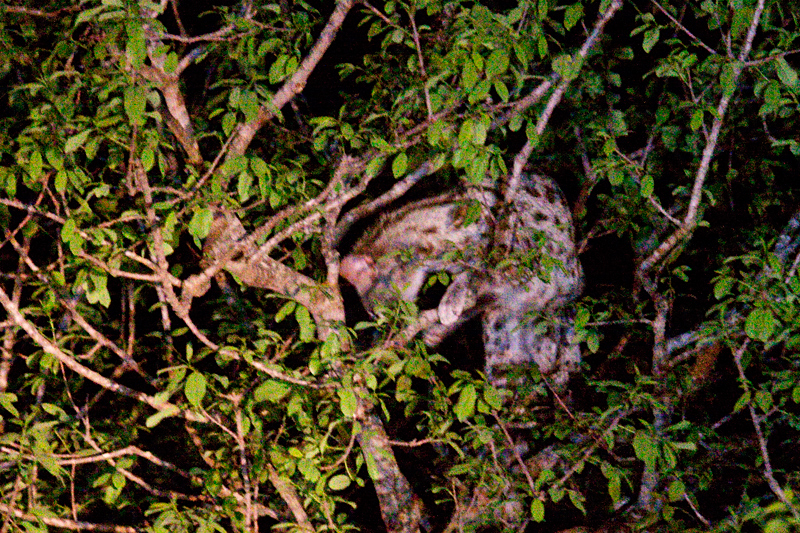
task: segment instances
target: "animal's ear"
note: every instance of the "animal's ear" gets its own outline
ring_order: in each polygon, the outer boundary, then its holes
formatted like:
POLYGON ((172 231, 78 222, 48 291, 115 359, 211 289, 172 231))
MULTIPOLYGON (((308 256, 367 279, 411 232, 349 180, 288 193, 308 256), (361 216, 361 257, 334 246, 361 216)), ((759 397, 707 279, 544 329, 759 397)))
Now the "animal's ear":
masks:
POLYGON ((476 296, 469 284, 470 278, 469 273, 465 272, 456 276, 446 290, 438 306, 438 313, 440 322, 445 326, 453 324, 459 320, 465 312, 471 310, 476 304, 476 296))
POLYGON ((376 272, 374 260, 369 256, 358 254, 352 254, 343 258, 340 264, 340 275, 354 286, 360 294, 366 293, 375 282, 376 272))

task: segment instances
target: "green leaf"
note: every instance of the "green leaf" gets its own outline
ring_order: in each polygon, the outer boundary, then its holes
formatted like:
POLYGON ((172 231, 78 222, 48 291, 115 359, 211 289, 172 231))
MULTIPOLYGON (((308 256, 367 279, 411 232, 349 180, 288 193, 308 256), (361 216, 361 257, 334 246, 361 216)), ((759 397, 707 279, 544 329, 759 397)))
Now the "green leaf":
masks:
POLYGON ((152 428, 159 424, 163 419, 177 415, 180 411, 180 408, 174 405, 170 405, 170 406, 160 410, 146 419, 146 423, 145 424, 147 428, 152 428))
POLYGON ((508 102, 510 94, 508 89, 506 85, 503 81, 498 79, 494 81, 494 87, 496 92, 503 102, 508 102))
POLYGON ((640 431, 636 433, 633 442, 635 456, 644 462, 649 470, 655 470, 656 462, 658 455, 658 450, 656 442, 649 434, 640 431))
POLYGON ((338 355, 341 351, 341 344, 339 334, 329 334, 324 341, 320 348, 320 355, 322 359, 327 360, 338 355))
POLYGON ((547 17, 548 9, 548 5, 547 0, 538 0, 538 18, 541 22, 547 17))
POLYGON ((468 384, 460 391, 459 398, 454 408, 454 412, 460 422, 464 422, 467 419, 475 414, 475 409, 477 397, 477 392, 475 386, 472 384, 468 384))
POLYGON ((289 57, 286 55, 280 55, 276 60, 271 66, 268 75, 269 83, 274 84, 280 83, 286 76, 286 64, 289 57))
POLYGON ((653 194, 654 188, 654 180, 651 175, 647 174, 642 178, 640 188, 640 196, 643 198, 649 198, 653 194))
POLYGON ((252 186, 254 181, 252 176, 247 171, 240 173, 238 177, 237 184, 237 190, 239 198, 240 203, 244 203, 249 200, 252 195, 252 186))
POLYGON ((247 170, 248 164, 248 159, 244 156, 232 156, 225 161, 220 170, 221 173, 226 176, 233 176, 238 174, 247 170))
POLYGON ((714 295, 717 300, 720 300, 729 294, 734 285, 735 281, 732 277, 725 277, 717 280, 714 286, 714 295))
POLYGON ((131 66, 134 70, 138 70, 143 66, 146 56, 146 41, 143 26, 137 21, 132 20, 127 23, 126 28, 128 35, 128 40, 126 46, 126 55, 131 66))
POLYGON ((277 324, 281 322, 294 311, 297 305, 295 301, 287 301, 279 310, 276 314, 274 319, 277 324))
POLYGON ((239 109, 244 113, 246 122, 250 123, 257 120, 260 109, 260 104, 257 95, 251 91, 242 91, 239 100, 239 109))
POLYGON ((291 387, 286 383, 273 379, 269 379, 256 388, 254 392, 254 400, 257 402, 267 401, 273 403, 277 403, 287 396, 291 391, 291 387))
POLYGON ((585 515, 586 511, 584 504, 585 498, 581 493, 575 490, 568 490, 568 495, 573 505, 578 509, 585 515))
POLYGON ((87 293, 87 301, 92 304, 99 303, 105 307, 110 305, 111 298, 107 286, 107 274, 104 272, 92 272, 89 276, 90 282, 87 293))
POLYGON ((13 403, 17 401, 17 396, 13 393, 2 392, 0 395, 0 405, 15 417, 19 417, 19 413, 13 404, 13 403))
POLYGON ((702 109, 696 109, 692 114, 690 121, 690 127, 692 131, 696 131, 702 126, 703 122, 704 113, 702 109))
POLYGON ((531 120, 526 123, 526 134, 527 138, 531 143, 534 147, 538 146, 540 138, 536 131, 536 123, 531 120))
POLYGON ((38 151, 34 151, 30 156, 27 167, 27 171, 33 180, 38 180, 41 176, 43 168, 43 159, 41 153, 38 151))
POLYGON ((685 484, 679 480, 675 480, 669 485, 668 490, 668 498, 670 502, 675 502, 681 500, 686 492, 685 484))
POLYGON ((548 55, 548 48, 547 39, 545 39, 543 32, 539 32, 537 40, 537 49, 540 59, 545 59, 548 55))
POLYGON ((475 86, 479 78, 479 73, 471 59, 467 59, 465 62, 462 70, 461 85, 463 89, 468 90, 475 86))
POLYGON ((624 171, 620 168, 614 168, 609 171, 608 176, 609 181, 611 185, 616 186, 621 185, 624 180, 625 175, 624 171))
POLYGON ((509 58, 505 49, 497 49, 492 52, 487 60, 485 71, 487 79, 491 79, 504 73, 505 73, 509 65, 509 58))
POLYGON ((91 132, 91 130, 86 130, 82 132, 74 135, 67 139, 64 149, 66 153, 73 153, 84 144, 91 132))
POLYGON ((766 308, 755 308, 748 316, 745 323, 745 332, 751 339, 766 342, 771 338, 778 324, 777 320, 770 309, 766 308))
POLYGON ((78 229, 74 219, 70 218, 64 224, 61 231, 61 239, 68 244, 73 255, 77 255, 82 251, 82 247, 85 241, 78 229))
POLYGON ((472 138, 473 132, 473 121, 470 119, 466 119, 462 124, 460 130, 459 128, 458 141, 459 145, 463 147, 472 142, 472 138))
POLYGON ((140 158, 143 167, 145 172, 149 172, 153 168, 155 164, 155 153, 153 149, 148 147, 142 150, 140 158))
POLYGON ((202 239, 207 238, 214 215, 212 210, 208 208, 199 208, 194 214, 189 224, 188 228, 191 235, 197 239, 202 239))
POLYGON ((476 51, 474 51, 471 55, 472 62, 473 62, 478 72, 483 71, 484 67, 484 58, 476 51))
POLYGON ((609 495, 615 504, 621 501, 621 476, 619 471, 606 463, 602 463, 601 468, 602 472, 608 480, 608 489, 609 495))
POLYGON ((769 391, 763 390, 756 391, 755 398, 754 398, 756 405, 760 408, 762 412, 767 413, 772 409, 774 403, 772 395, 769 391))
POLYGON ((54 184, 56 189, 59 193, 63 193, 66 189, 68 181, 68 172, 65 170, 60 170, 55 174, 54 184))
POLYGON ((650 53, 650 52, 654 46, 659 40, 660 32, 659 28, 654 28, 645 32, 644 36, 643 45, 643 49, 646 53, 650 53))
POLYGON ((530 509, 531 517, 535 522, 540 523, 544 521, 544 516, 545 510, 543 501, 537 498, 532 501, 530 509))
POLYGON ((348 487, 351 483, 349 476, 343 474, 339 474, 329 478, 328 485, 331 490, 337 491, 342 490, 348 487))
POLYGON ((753 14, 754 14, 753 9, 750 7, 741 6, 741 7, 733 9, 733 17, 731 25, 731 36, 737 39, 746 33, 751 23, 753 14))
POLYGON ((146 96, 144 88, 140 86, 134 85, 125 88, 123 94, 124 109, 131 123, 136 126, 142 126, 145 122, 146 100, 146 96))
POLYGON ((399 178, 405 175, 407 168, 408 158, 405 152, 401 152, 394 159, 392 163, 392 170, 394 178, 399 178))
POLYGON ((264 160, 258 157, 253 157, 249 159, 249 167, 252 172, 259 178, 264 177, 271 177, 271 174, 269 166, 264 160))
POLYGON ((566 80, 571 80, 576 79, 581 69, 582 63, 580 56, 572 56, 563 54, 554 58, 552 65, 553 70, 560 76, 566 80))
POLYGON ((583 5, 580 3, 569 5, 565 11, 564 20, 564 26, 567 31, 573 28, 583 16, 583 5))
POLYGON ((76 28, 83 23, 96 18, 96 15, 107 9, 106 5, 102 5, 95 7, 82 11, 76 18, 73 25, 76 28))
POLYGON ((311 342, 314 338, 315 326, 312 320, 308 309, 303 306, 298 305, 295 310, 295 317, 300 328, 299 335, 300 340, 304 342, 311 342))
POLYGON ((498 411, 502 408, 504 400, 503 396, 500 391, 496 388, 492 386, 489 386, 484 389, 483 397, 487 404, 493 409, 498 411))
POLYGON ((340 402, 340 409, 345 416, 349 417, 353 417, 357 411, 357 398, 355 392, 351 389, 339 388, 337 392, 340 402))
POLYGON ((788 63, 783 56, 776 58, 776 70, 779 78, 784 85, 791 88, 798 88, 798 74, 788 63))
POLYGON ((740 397, 737 401, 734 406, 734 412, 740 411, 750 403, 752 396, 751 391, 747 390, 740 397))
POLYGON ((198 372, 193 372, 187 379, 184 386, 184 392, 189 403, 195 407, 200 407, 202 401, 207 391, 207 381, 204 375, 198 372))

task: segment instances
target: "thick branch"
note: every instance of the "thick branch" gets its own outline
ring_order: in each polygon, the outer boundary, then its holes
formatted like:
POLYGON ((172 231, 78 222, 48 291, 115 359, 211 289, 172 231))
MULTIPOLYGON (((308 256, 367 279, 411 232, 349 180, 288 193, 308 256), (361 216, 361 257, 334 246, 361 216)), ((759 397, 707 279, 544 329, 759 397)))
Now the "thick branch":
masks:
POLYGON ((370 411, 361 416, 361 430, 356 437, 362 450, 380 505, 382 517, 389 533, 411 533, 418 532, 421 519, 421 504, 414 494, 406 478, 399 469, 381 421, 370 411))

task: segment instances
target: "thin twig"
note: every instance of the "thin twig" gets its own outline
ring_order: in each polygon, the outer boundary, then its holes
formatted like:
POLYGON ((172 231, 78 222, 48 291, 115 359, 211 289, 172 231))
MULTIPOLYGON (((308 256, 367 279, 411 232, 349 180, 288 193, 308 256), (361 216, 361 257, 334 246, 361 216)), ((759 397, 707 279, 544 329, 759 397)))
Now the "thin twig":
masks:
MULTIPOLYGON (((774 476, 774 472, 772 467, 767 445, 767 441, 761 426, 762 417, 756 413, 752 400, 748 401, 748 408, 752 423, 758 440, 761 456, 763 463, 763 474, 771 490, 780 501, 783 502, 793 515, 795 520, 800 522, 800 511, 792 503, 774 476)), ((741 382, 744 387, 747 387, 748 381, 745 374, 742 362, 742 358, 749 344, 749 338, 744 341, 734 354, 734 359, 741 382)))
POLYGON ((670 19, 670 21, 686 34, 699 45, 711 54, 713 55, 717 55, 717 52, 712 48, 706 45, 702 40, 697 37, 682 24, 677 20, 663 7, 655 0, 650 1, 663 13, 670 19))
POLYGON ((17 304, 10 299, 4 289, 0 285, 0 303, 14 323, 26 332, 31 339, 47 353, 53 356, 68 368, 92 382, 109 391, 133 398, 152 407, 157 410, 170 412, 177 416, 181 416, 189 420, 200 422, 207 422, 206 418, 192 411, 183 410, 171 403, 163 401, 121 385, 82 365, 69 356, 43 335, 32 323, 25 319, 17 304))
POLYGON ((36 523, 40 522, 48 526, 70 530, 83 531, 94 531, 116 533, 138 533, 140 530, 134 527, 78 521, 68 519, 43 516, 41 513, 33 514, 29 513, 10 505, 0 503, 0 512, 24 520, 30 521, 36 523))

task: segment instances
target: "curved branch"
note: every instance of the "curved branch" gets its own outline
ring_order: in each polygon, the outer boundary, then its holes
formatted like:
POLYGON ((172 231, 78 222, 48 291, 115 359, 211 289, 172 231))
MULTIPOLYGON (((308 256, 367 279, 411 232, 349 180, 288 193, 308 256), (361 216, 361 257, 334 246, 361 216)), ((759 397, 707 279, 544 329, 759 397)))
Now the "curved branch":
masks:
MULTIPOLYGON (((668 255, 677 245, 692 234, 697 224, 697 214, 701 200, 704 183, 706 179, 722 127, 725 114, 735 92, 734 90, 729 92, 724 92, 716 108, 715 116, 712 126, 695 179, 688 208, 681 227, 673 233, 647 258, 640 265, 637 272, 637 276, 642 276, 668 255)), ((731 62, 732 72, 730 85, 735 87, 745 67, 745 61, 749 55, 762 13, 765 6, 765 0, 759 0, 752 18, 746 39, 741 51, 736 61, 731 62)))
POLYGON ((17 304, 10 299, 4 289, 0 286, 0 303, 14 323, 26 332, 33 342, 40 346, 44 352, 51 355, 71 370, 92 382, 109 391, 133 398, 152 407, 161 412, 169 412, 173 416, 179 415, 188 420, 198 422, 208 422, 206 417, 192 411, 184 410, 175 405, 168 402, 158 400, 151 396, 119 384, 82 365, 69 356, 43 335, 32 323, 25 319, 17 304))
POLYGON ((40 522, 50 526, 69 530, 84 531, 93 531, 117 533, 138 533, 140 530, 134 527, 114 525, 115 524, 100 524, 53 517, 46 517, 39 514, 27 513, 13 506, 0 503, 0 512, 11 515, 17 518, 34 522, 40 522))
POLYGON ((250 122, 238 126, 230 146, 229 156, 243 154, 255 136, 265 123, 271 119, 290 101, 303 90, 309 77, 331 44, 342 25, 347 14, 354 5, 354 0, 339 0, 326 25, 323 29, 317 41, 294 74, 273 97, 270 105, 261 108, 257 118, 250 122))
MULTIPOLYGON (((564 78, 549 99, 545 109, 540 116, 535 129, 536 139, 529 139, 514 160, 512 174, 509 180, 505 194, 506 204, 513 204, 514 198, 520 186, 522 172, 533 150, 538 143, 538 137, 542 135, 552 114, 562 98, 572 80, 564 78)), ((622 0, 613 0, 607 10, 598 18, 591 32, 575 56, 581 58, 581 62, 585 61, 590 50, 595 46, 605 27, 614 15, 622 6, 622 0)), ((545 81, 529 96, 532 105, 549 87, 545 81)))

